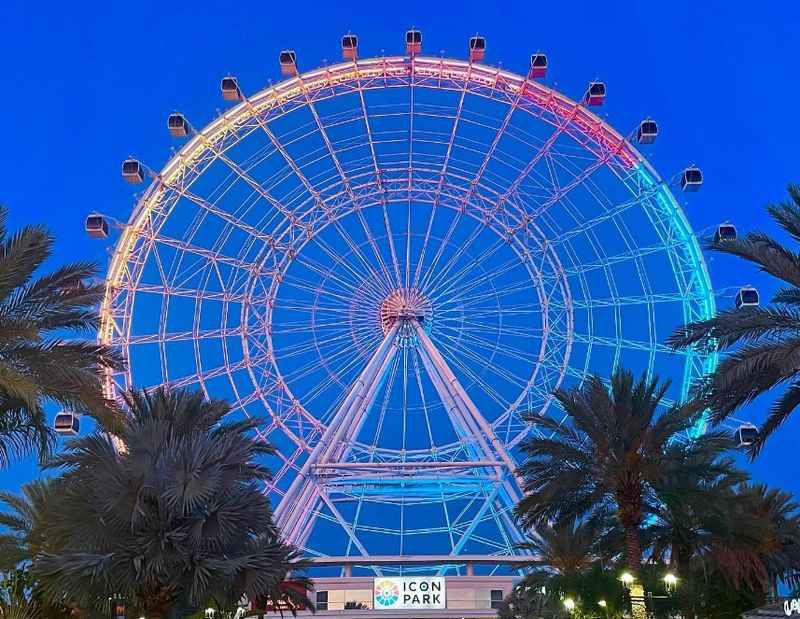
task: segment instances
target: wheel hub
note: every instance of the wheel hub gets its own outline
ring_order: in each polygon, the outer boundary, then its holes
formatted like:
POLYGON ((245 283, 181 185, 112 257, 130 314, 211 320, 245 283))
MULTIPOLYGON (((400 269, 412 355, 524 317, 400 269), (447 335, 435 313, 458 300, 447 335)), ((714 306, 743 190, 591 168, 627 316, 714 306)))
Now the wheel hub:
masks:
POLYGON ((415 319, 429 334, 433 317, 432 304, 418 288, 397 288, 385 298, 380 307, 379 318, 384 335, 388 333, 399 319, 403 321, 398 334, 398 342, 400 346, 412 345, 415 340, 413 327, 411 323, 415 319))

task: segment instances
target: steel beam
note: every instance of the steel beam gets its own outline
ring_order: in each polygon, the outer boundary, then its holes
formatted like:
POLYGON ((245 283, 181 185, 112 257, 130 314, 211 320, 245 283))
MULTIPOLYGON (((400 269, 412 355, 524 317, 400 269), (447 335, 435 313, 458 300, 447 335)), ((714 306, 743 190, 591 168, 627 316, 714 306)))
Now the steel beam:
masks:
POLYGON ((395 340, 400 324, 396 323, 389 331, 377 349, 337 410, 327 428, 296 476, 277 508, 275 514, 277 524, 288 541, 299 543, 298 534, 303 528, 302 523, 312 516, 319 494, 319 489, 311 473, 312 467, 336 459, 332 457, 337 450, 342 457, 349 441, 354 439, 366 411, 370 406, 383 372, 397 350, 395 340))
MULTIPOLYGON (((518 486, 518 491, 514 491, 515 502, 519 500, 523 487, 523 480, 516 473, 517 465, 500 440, 496 436, 492 427, 481 414, 459 382, 438 350, 419 323, 415 320, 411 322, 415 330, 421 346, 420 352, 425 352, 422 356, 423 360, 427 357, 441 380, 447 392, 439 394, 454 401, 461 411, 463 417, 472 429, 472 435, 483 441, 484 436, 489 440, 494 451, 516 481, 518 486)), ((491 449, 487 449, 487 454, 493 453, 491 449)))

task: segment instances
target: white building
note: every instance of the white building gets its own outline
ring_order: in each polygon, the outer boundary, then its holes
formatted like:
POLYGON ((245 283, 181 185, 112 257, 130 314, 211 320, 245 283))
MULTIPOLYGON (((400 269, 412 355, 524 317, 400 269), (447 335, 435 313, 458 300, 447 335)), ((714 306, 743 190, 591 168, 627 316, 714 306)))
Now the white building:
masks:
MULTIPOLYGON (((524 562, 531 558, 522 556, 492 556, 480 555, 446 556, 431 555, 408 557, 374 556, 368 557, 321 557, 313 560, 314 567, 339 567, 343 576, 314 577, 314 587, 309 596, 314 603, 317 617, 372 617, 384 619, 405 618, 479 619, 496 616, 497 610, 505 597, 509 595, 518 577, 507 575, 475 575, 476 567, 482 571, 489 571, 524 562), (408 571, 408 567, 422 567, 427 566, 448 566, 447 572, 463 574, 437 576, 417 575, 408 571), (361 568, 369 566, 375 573, 371 576, 352 576, 353 568, 361 568), (395 576, 400 566, 406 568, 402 576, 395 576)), ((299 614, 311 614, 309 609, 299 614)))

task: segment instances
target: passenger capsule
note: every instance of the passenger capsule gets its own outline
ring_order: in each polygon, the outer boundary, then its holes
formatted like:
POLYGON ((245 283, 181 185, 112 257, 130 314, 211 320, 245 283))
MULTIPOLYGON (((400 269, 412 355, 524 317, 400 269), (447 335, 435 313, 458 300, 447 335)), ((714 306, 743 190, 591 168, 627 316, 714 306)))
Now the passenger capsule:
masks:
POLYGON ((759 434, 758 429, 753 424, 743 424, 735 431, 735 435, 739 448, 746 447, 753 445, 757 439, 759 434))
POLYGON ((298 73, 297 69, 296 54, 293 50, 285 50, 279 53, 279 62, 282 76, 294 76, 298 73))
POLYGON ((694 192, 698 191, 703 181, 702 171, 698 167, 691 166, 684 170, 681 177, 681 187, 682 191, 690 192, 694 192))
POLYGON ((356 35, 349 34, 342 37, 342 55, 345 60, 356 60, 357 56, 358 40, 356 35))
POLYGON ((80 429, 80 423, 79 416, 73 412, 63 411, 56 415, 54 422, 54 428, 57 434, 64 436, 73 436, 77 435, 80 429))
POLYGON ((759 294, 756 288, 750 287, 743 287, 737 292, 735 304, 737 309, 745 307, 754 307, 759 305, 759 294))
POLYGON ((637 140, 638 144, 650 144, 654 143, 658 134, 658 127, 655 121, 647 119, 641 122, 637 131, 637 140))
POLYGON ((238 86, 238 83, 235 77, 229 76, 222 79, 221 84, 221 91, 224 100, 232 101, 242 100, 241 92, 238 86))
POLYGON ((104 239, 108 237, 109 227, 106 218, 101 215, 96 214, 88 215, 85 221, 85 231, 90 238, 97 239, 104 239))
POLYGON ((132 184, 141 184, 144 180, 144 170, 142 165, 138 160, 132 159, 128 159, 123 162, 122 167, 122 177, 128 182, 132 184))
POLYGON ((542 53, 536 53, 531 56, 531 60, 529 72, 529 77, 533 79, 545 77, 548 65, 548 60, 546 55, 542 53))
POLYGON ((184 116, 179 113, 171 113, 168 118, 168 128, 172 137, 177 138, 182 138, 188 136, 190 129, 190 125, 184 116))
POLYGON ((484 37, 478 36, 469 38, 469 58, 470 62, 480 62, 484 59, 485 55, 486 41, 484 37))
POLYGON ((737 232, 736 227, 732 224, 724 223, 719 225, 716 231, 714 238, 715 242, 718 243, 726 241, 731 241, 736 240, 737 236, 737 232))
POLYGON ((421 53, 422 47, 422 36, 420 30, 413 30, 406 31, 406 53, 409 55, 417 54, 421 53))
POLYGON ((599 106, 603 104, 606 96, 606 87, 604 82, 596 81, 590 82, 590 83, 586 93, 585 102, 588 106, 599 106))

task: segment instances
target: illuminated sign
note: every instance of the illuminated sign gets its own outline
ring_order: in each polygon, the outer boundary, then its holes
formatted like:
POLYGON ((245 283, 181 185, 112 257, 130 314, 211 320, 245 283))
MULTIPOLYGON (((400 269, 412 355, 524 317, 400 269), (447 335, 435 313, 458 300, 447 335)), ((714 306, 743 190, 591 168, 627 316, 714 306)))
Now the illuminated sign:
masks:
POLYGON ((784 601, 784 611, 787 616, 791 616, 796 614, 800 616, 800 598, 793 599, 784 601))
POLYGON ((444 577, 384 577, 374 579, 373 585, 374 603, 374 609, 446 609, 445 582, 444 577))

